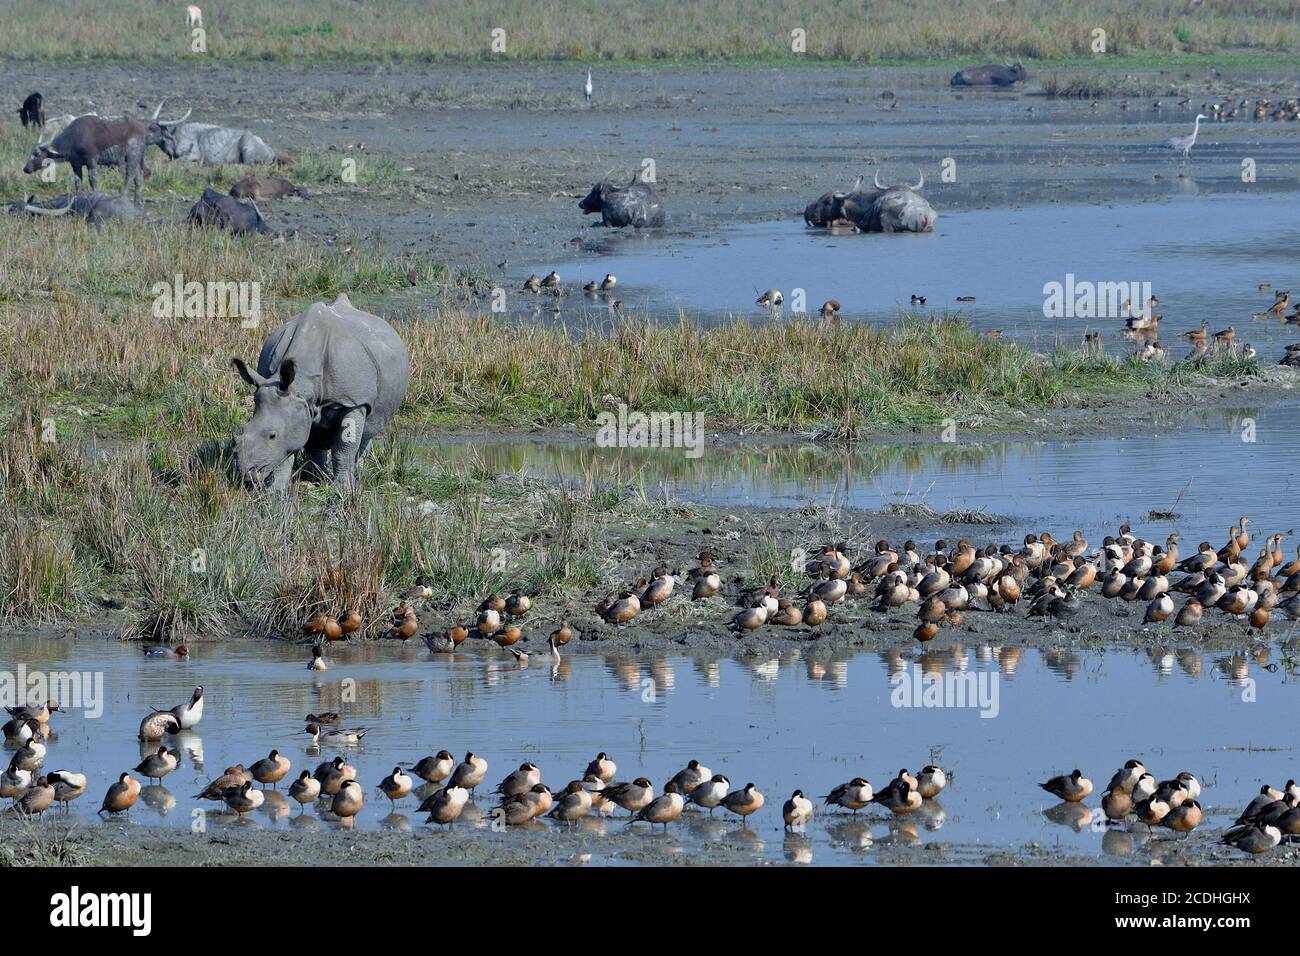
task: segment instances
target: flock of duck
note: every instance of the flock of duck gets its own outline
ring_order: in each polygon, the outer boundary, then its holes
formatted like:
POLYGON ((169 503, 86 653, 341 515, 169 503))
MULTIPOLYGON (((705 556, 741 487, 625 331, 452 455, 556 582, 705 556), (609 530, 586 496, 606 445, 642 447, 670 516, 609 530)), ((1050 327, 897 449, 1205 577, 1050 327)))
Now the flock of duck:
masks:
MULTIPOLYGON (((494 826, 513 827, 547 819, 570 826, 589 816, 606 817, 625 810, 627 822, 669 826, 688 810, 712 813, 720 810, 745 822, 764 808, 767 799, 753 782, 734 788, 729 778, 693 758, 658 789, 645 775, 620 781, 616 762, 602 751, 561 788, 551 790, 537 765, 527 760, 505 775, 490 792, 496 803, 487 816, 494 826)), ((292 761, 274 748, 264 758, 231 766, 193 795, 196 800, 218 802, 238 817, 263 808, 267 786, 276 790, 288 778, 287 796, 301 807, 318 806, 322 816, 349 826, 366 804, 366 789, 342 752, 291 779, 292 761)), ((87 792, 87 775, 70 770, 43 771, 55 703, 10 708, 4 737, 18 748, 0 779, 0 796, 12 799, 11 813, 39 817, 57 803, 65 807, 87 792)), ((458 822, 488 778, 489 761, 472 751, 459 761, 446 749, 397 766, 379 781, 374 792, 393 806, 415 794, 427 824, 449 827, 458 822)), ((1148 828, 1162 827, 1187 835, 1202 825, 1201 782, 1189 771, 1158 782, 1141 761, 1130 758, 1105 787, 1100 808, 1107 822, 1120 825, 1132 817, 1148 828)), ((950 778, 942 767, 930 763, 914 774, 903 768, 879 790, 859 775, 819 796, 823 810, 857 812, 878 806, 897 819, 913 814, 945 790, 950 778)), ((1250 853, 1262 853, 1300 835, 1300 785, 1290 779, 1281 790, 1265 785, 1222 836, 1222 842, 1250 853)), ((164 744, 108 786, 98 813, 116 816, 130 811, 141 795, 139 776, 158 783, 179 767, 179 757, 164 744)), ((201 687, 181 706, 152 712, 141 722, 139 736, 147 745, 196 726, 203 717, 203 691, 201 687)), ((342 726, 340 713, 308 714, 304 721, 316 752, 321 745, 342 749, 357 745, 370 730, 342 726)), ((1093 792, 1093 782, 1076 769, 1038 785, 1066 805, 1078 805, 1093 792)), ((786 829, 802 829, 812 822, 816 809, 813 798, 796 788, 780 809, 786 829)))
MULTIPOLYGON (((1136 356, 1143 361, 1161 361, 1169 358, 1168 350, 1160 343, 1159 332, 1163 315, 1156 311, 1160 301, 1153 295, 1140 310, 1127 300, 1120 308, 1125 315, 1124 338, 1136 344, 1136 356)), ((1190 361, 1204 357, 1211 353, 1237 355, 1250 360, 1258 356, 1254 347, 1238 340, 1235 324, 1210 333, 1208 321, 1202 320, 1200 328, 1183 331, 1178 336, 1191 347, 1186 359, 1190 361)), ((1251 314, 1252 320, 1276 320, 1292 325, 1300 325, 1300 305, 1294 306, 1290 290, 1274 290, 1269 283, 1258 286, 1260 292, 1273 294, 1274 300, 1266 311, 1251 314)), ((1300 368, 1300 342, 1285 346, 1278 364, 1300 368)), ((1084 337, 1084 352, 1095 353, 1102 349, 1102 332, 1089 330, 1084 337)))

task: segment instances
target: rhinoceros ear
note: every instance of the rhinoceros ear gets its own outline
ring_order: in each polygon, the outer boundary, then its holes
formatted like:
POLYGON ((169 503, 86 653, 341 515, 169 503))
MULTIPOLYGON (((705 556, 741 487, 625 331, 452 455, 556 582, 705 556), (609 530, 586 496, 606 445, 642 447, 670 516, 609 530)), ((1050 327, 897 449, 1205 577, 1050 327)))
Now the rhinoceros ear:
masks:
POLYGON ((251 370, 241 358, 237 357, 233 357, 231 361, 241 378, 252 387, 256 388, 266 384, 268 382, 259 375, 251 370))
POLYGON ((281 363, 279 369, 280 378, 279 387, 282 391, 288 391, 296 375, 296 362, 292 359, 285 358, 281 363))

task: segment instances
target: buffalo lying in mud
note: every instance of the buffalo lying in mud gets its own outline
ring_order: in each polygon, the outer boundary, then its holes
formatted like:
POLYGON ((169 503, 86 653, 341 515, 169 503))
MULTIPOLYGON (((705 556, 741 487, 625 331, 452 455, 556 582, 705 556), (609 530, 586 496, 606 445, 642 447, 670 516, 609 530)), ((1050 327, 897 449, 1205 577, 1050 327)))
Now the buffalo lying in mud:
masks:
POLYGON ((104 222, 111 220, 136 220, 142 218, 142 213, 126 194, 107 194, 95 192, 75 192, 46 201, 34 202, 31 197, 10 203, 8 208, 11 213, 19 214, 24 213, 35 216, 62 216, 71 213, 98 227, 104 222))
POLYGON ((236 440, 236 462, 239 475, 248 486, 284 491, 290 481, 296 454, 302 452, 317 474, 347 488, 355 484, 355 469, 373 437, 382 432, 400 407, 410 380, 410 352, 395 330, 383 318, 355 309, 344 294, 332 304, 316 303, 272 333, 262 348, 255 372, 237 357, 231 360, 240 376, 254 389, 254 413, 236 440))
POLYGON ((862 177, 858 177, 852 190, 845 192, 835 191, 824 194, 805 208, 804 215, 805 223, 811 227, 850 226, 861 232, 930 232, 937 221, 937 212, 919 192, 924 187, 924 175, 914 186, 902 185, 886 186, 880 183, 878 172, 873 179, 874 188, 862 189, 862 177))
POLYGON ((610 184, 607 177, 595 185, 585 198, 580 201, 579 206, 584 215, 600 212, 603 225, 613 227, 631 226, 636 228, 659 227, 664 224, 665 214, 657 193, 649 184, 637 182, 635 174, 627 186, 620 187, 610 184))
POLYGON ((246 176, 231 187, 229 194, 238 199, 265 200, 290 197, 309 198, 310 194, 305 188, 297 186, 285 178, 279 177, 260 177, 246 176))
POLYGON ((950 81, 950 85, 955 87, 964 86, 985 86, 1008 87, 1025 80, 1028 75, 1023 65, 1018 61, 1013 64, 988 64, 964 69, 956 73, 950 81))
POLYGON ((189 221, 195 225, 227 229, 233 234, 238 235, 267 233, 269 230, 255 203, 241 203, 232 197, 206 187, 199 201, 190 210, 189 221))
POLYGON ((156 121, 151 127, 151 134, 156 137, 163 152, 173 159, 206 165, 227 164, 271 164, 281 157, 259 137, 249 131, 210 124, 185 121, 191 110, 179 119, 172 121, 156 121))
POLYGON ((43 129, 45 125, 45 113, 43 97, 39 92, 32 92, 24 101, 18 111, 23 128, 33 127, 43 129))

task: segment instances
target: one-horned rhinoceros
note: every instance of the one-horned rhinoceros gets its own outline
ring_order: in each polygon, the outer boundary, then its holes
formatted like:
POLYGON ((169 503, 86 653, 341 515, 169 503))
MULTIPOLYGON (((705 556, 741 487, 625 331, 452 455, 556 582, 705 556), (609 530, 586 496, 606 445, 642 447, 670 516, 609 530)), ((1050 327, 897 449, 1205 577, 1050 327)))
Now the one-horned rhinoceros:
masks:
POLYGON ((937 212, 919 192, 924 185, 924 176, 913 186, 905 185, 883 186, 877 173, 873 179, 873 188, 862 189, 862 177, 858 177, 852 191, 827 193, 805 207, 804 218, 808 226, 824 227, 848 224, 862 232, 930 232, 938 218, 937 212))
POLYGON ((254 413, 236 440, 237 468, 246 485, 283 491, 292 475, 296 453, 301 452, 318 477, 331 477, 336 484, 350 488, 355 482, 355 466, 373 438, 384 430, 400 406, 409 384, 410 356, 398 333, 383 319, 355 308, 342 293, 331 305, 319 301, 272 333, 263 345, 255 372, 237 357, 231 361, 242 378, 254 388, 254 413))
POLYGON ((657 193, 649 184, 637 182, 635 173, 630 183, 622 187, 612 185, 607 177, 593 187, 586 197, 580 201, 579 206, 584 215, 600 212, 603 225, 614 227, 634 226, 638 228, 663 226, 665 219, 664 211, 657 193))

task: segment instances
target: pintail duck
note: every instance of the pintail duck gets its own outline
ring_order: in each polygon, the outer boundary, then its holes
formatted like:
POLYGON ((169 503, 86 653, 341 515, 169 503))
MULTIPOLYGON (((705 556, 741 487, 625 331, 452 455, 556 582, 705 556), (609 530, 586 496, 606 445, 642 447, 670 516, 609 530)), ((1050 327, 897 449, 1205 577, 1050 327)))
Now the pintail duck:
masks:
POLYGON ((316 801, 321 793, 321 783, 313 777, 310 771, 303 769, 297 779, 290 784, 288 795, 303 807, 316 801))
POLYGON ((323 654, 322 646, 318 644, 314 644, 311 648, 311 658, 307 665, 307 669, 314 671, 323 671, 329 669, 323 654))
POLYGON ((723 808, 744 818, 757 812, 765 803, 764 796, 751 781, 741 790, 729 792, 723 800, 721 804, 723 808))
POLYGON ((836 300, 831 299, 826 301, 819 310, 820 317, 824 320, 833 320, 838 318, 841 308, 840 303, 836 300))
POLYGON ((337 794, 343 783, 356 779, 357 772, 355 767, 346 764, 342 756, 336 756, 333 760, 318 765, 313 776, 321 783, 321 790, 324 795, 331 796, 337 794))
POLYGON ((53 803, 55 799, 55 788, 49 782, 46 776, 42 775, 36 778, 32 785, 16 798, 10 810, 28 816, 35 816, 43 814, 53 803))
POLYGON ((561 284, 561 279, 557 271, 551 271, 547 276, 542 279, 540 284, 542 288, 551 289, 557 288, 561 284))
POLYGON ((571 824, 587 815, 592 806, 592 795, 584 789, 581 781, 573 781, 568 784, 560 799, 553 801, 549 815, 554 818, 571 824))
POLYGON ((829 794, 824 796, 824 805, 842 807, 850 810, 856 814, 858 810, 865 808, 873 801, 874 794, 871 785, 863 778, 856 776, 853 780, 835 787, 829 794))
POLYGON ((756 304, 773 309, 780 307, 784 301, 783 295, 779 289, 772 288, 766 291, 761 294, 756 301, 756 304))
POLYGON ((541 773, 538 767, 530 762, 525 761, 518 769, 512 772, 505 778, 501 782, 493 792, 508 797, 512 797, 528 791, 535 785, 541 782, 541 773))
POLYGON ((269 784, 275 785, 289 773, 291 766, 289 759, 273 748, 268 756, 257 761, 249 768, 249 772, 255 781, 264 785, 269 784))
POLYGON ((654 607, 667 601, 673 591, 676 580, 666 567, 660 566, 653 570, 651 580, 645 588, 639 598, 643 607, 654 607))
POLYGON ((606 610, 601 614, 605 621, 616 626, 623 626, 631 622, 641 611, 641 603, 637 595, 631 591, 621 591, 606 610))
POLYGON ((712 777, 712 772, 695 759, 691 759, 687 766, 674 775, 671 779, 677 786, 680 792, 689 795, 700 785, 712 777))
POLYGON ((694 582, 692 596, 692 600, 698 600, 714 596, 721 590, 721 580, 711 556, 703 552, 699 557, 701 564, 690 573, 690 577, 694 582))
POLYGON ((463 761, 457 765, 452 774, 449 785, 453 787, 462 787, 473 792, 482 782, 486 775, 488 767, 488 761, 468 751, 463 761))
POLYGON ((34 718, 14 718, 4 724, 3 734, 6 741, 24 744, 33 739, 44 739, 46 735, 44 726, 34 718))
POLYGON ((22 720, 34 720, 43 725, 48 723, 52 714, 60 709, 57 704, 48 701, 42 705, 24 705, 4 708, 11 718, 22 720))
POLYGON ((362 727, 356 728, 340 728, 324 729, 316 723, 309 723, 303 732, 312 736, 312 745, 317 747, 323 744, 334 746, 339 746, 358 743, 369 732, 369 728, 362 727))
POLYGON ((521 291, 536 293, 540 291, 541 285, 541 278, 535 274, 531 274, 525 281, 522 286, 521 291))
POLYGON ((783 806, 782 813, 786 828, 801 828, 811 821, 814 811, 813 803, 803 795, 802 790, 796 789, 783 806))
POLYGON ((641 820, 654 824, 662 824, 666 829, 668 824, 677 820, 685 806, 685 800, 675 784, 670 782, 665 785, 664 793, 650 801, 630 819, 629 823, 634 823, 641 820))
POLYGON ((421 806, 421 810, 427 810, 429 814, 426 822, 446 826, 454 824, 469 801, 469 791, 461 786, 450 786, 434 794, 421 806))
POLYGON ((1258 824, 1247 827, 1235 828, 1226 832, 1222 839, 1223 843, 1253 854, 1264 853, 1276 847, 1281 841, 1281 831, 1275 826, 1264 824, 1258 824))
POLYGON ((160 740, 165 736, 178 734, 181 728, 179 720, 169 711, 157 711, 146 715, 142 720, 138 732, 138 737, 141 741, 150 742, 155 742, 160 740))
POLYGON ((364 790, 356 780, 348 780, 343 782, 333 798, 331 805, 331 812, 336 816, 346 820, 355 817, 360 811, 364 804, 364 790))
POLYGON ((1134 804, 1130 791, 1125 790, 1123 786, 1116 785, 1107 789, 1101 803, 1103 812, 1108 819, 1114 821, 1121 821, 1133 812, 1134 804))
POLYGON ((1131 793, 1139 778, 1146 772, 1146 768, 1138 759, 1128 759, 1122 768, 1115 773, 1106 787, 1107 791, 1119 788, 1126 793, 1131 793))
POLYGON ((709 810, 710 813, 720 805, 730 791, 730 780, 722 774, 715 774, 710 779, 698 784, 690 794, 689 799, 692 804, 709 810))
POLYGON ((595 774, 603 783, 608 783, 614 779, 617 769, 616 764, 602 751, 587 766, 586 773, 595 774))
MULTIPOLYGON (((181 729, 188 730, 196 726, 202 719, 204 708, 203 686, 195 688, 188 702, 176 706, 165 712, 173 716, 181 729)), ((162 708, 155 708, 155 712, 160 712, 162 708)))
MULTIPOLYGON (((601 793, 603 798, 634 814, 648 805, 655 797, 654 787, 646 777, 639 777, 632 781, 608 785, 601 793)), ((677 785, 678 792, 685 792, 677 785)))
POLYGON ((58 770, 46 775, 47 782, 54 790, 53 798, 55 802, 66 804, 82 795, 87 787, 87 779, 84 774, 65 770, 58 770))
POLYGON ((430 651, 436 653, 451 653, 468 638, 469 630, 462 624, 457 624, 443 632, 424 634, 423 639, 430 651))
POLYGON ((441 750, 436 755, 423 757, 409 769, 423 780, 430 783, 439 783, 451 775, 455 768, 455 760, 447 750, 441 750))
POLYGON ((800 625, 803 620, 803 615, 799 608, 795 607, 789 598, 780 598, 777 612, 772 616, 771 621, 774 625, 791 627, 800 625))
POLYGON ((178 757, 163 746, 159 746, 158 750, 144 759, 133 770, 150 781, 159 781, 178 767, 179 763, 178 757))
POLYGON ((608 291, 614 288, 617 283, 617 278, 612 274, 607 274, 600 284, 600 291, 608 291))
POLYGON ((1071 774, 1054 777, 1044 783, 1039 784, 1040 788, 1058 797, 1067 802, 1080 802, 1092 792, 1092 783, 1076 768, 1071 774))
POLYGON ((768 612, 766 606, 761 605, 753 607, 744 608, 733 617, 732 624, 737 630, 754 630, 763 626, 767 622, 768 612))
POLYGON ((0 798, 16 799, 33 784, 32 771, 18 769, 11 763, 0 776, 0 798))
POLYGON ((265 800, 264 794, 259 790, 254 789, 251 781, 245 781, 241 786, 229 788, 223 792, 222 798, 227 808, 241 815, 252 812, 262 806, 265 800))
POLYGON ((379 783, 379 790, 393 803, 404 798, 411 792, 413 785, 411 777, 404 773, 400 766, 395 766, 392 772, 379 783))
POLYGON ((939 767, 935 765, 926 765, 916 777, 917 782, 916 787, 924 799, 933 799, 946 787, 947 781, 945 772, 939 767))
POLYGON ((119 814, 128 811, 136 803, 141 788, 139 782, 131 777, 129 773, 124 772, 119 775, 118 781, 111 785, 105 795, 99 813, 119 814))
POLYGON ((923 798, 915 786, 915 781, 905 771, 872 797, 872 802, 884 806, 896 815, 905 815, 913 812, 921 807, 923 798))
POLYGON ((226 768, 222 775, 207 784, 203 790, 193 796, 197 799, 220 800, 224 790, 239 786, 251 780, 251 776, 241 763, 234 766, 226 768))

